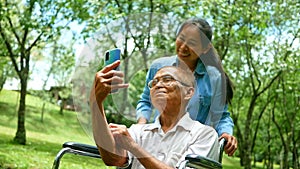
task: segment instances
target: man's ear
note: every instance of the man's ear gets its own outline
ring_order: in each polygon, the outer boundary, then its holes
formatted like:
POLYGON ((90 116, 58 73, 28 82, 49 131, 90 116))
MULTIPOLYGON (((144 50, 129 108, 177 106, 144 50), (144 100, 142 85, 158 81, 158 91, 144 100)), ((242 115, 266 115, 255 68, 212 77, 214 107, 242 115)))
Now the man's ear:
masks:
POLYGON ((186 92, 185 99, 189 99, 187 100, 191 99, 192 95, 193 97, 194 92, 194 88, 193 87, 189 87, 186 92))

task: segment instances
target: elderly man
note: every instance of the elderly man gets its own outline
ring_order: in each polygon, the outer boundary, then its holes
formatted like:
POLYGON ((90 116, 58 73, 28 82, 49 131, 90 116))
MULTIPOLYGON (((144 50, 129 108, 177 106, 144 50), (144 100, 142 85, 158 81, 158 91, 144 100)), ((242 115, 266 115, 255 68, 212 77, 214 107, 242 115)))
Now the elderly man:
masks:
POLYGON ((93 131, 94 138, 102 158, 106 165, 124 167, 132 162, 132 168, 176 168, 187 154, 195 153, 204 156, 217 160, 219 153, 218 137, 216 131, 212 128, 191 119, 186 111, 186 107, 190 98, 194 95, 194 78, 192 73, 177 67, 164 67, 159 70, 149 84, 151 100, 155 108, 161 113, 155 123, 151 124, 138 124, 132 125, 128 130, 125 125, 108 124, 104 112, 103 101, 112 90, 129 87, 123 83, 123 72, 114 70, 121 62, 117 61, 112 64, 105 67, 96 74, 94 84, 91 93, 90 100, 92 113, 93 131))

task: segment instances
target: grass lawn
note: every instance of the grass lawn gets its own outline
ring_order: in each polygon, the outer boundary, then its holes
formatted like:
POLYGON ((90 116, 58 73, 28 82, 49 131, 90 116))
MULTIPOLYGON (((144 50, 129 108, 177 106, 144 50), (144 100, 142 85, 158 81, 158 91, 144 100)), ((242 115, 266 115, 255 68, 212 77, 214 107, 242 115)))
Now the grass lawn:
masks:
POLYGON ((244 167, 240 167, 240 165, 239 158, 235 157, 231 157, 227 156, 224 152, 222 162, 223 169, 241 169, 244 167))
MULTIPOLYGON (((27 145, 18 145, 12 142, 12 140, 15 135, 17 124, 17 105, 19 96, 17 92, 3 90, 0 94, 0 168, 11 169, 47 169, 51 168, 54 159, 57 153, 61 148, 62 143, 69 141, 74 141, 89 144, 94 144, 90 136, 84 132, 77 119, 77 113, 70 111, 65 111, 64 115, 60 115, 58 106, 48 103, 47 102, 44 117, 44 121, 41 122, 41 109, 43 102, 41 99, 28 95, 26 99, 26 127, 27 145)), ((60 169, 85 169, 114 168, 112 167, 106 167, 100 159, 88 158, 89 157, 78 156, 71 154, 65 154, 61 162, 60 169)), ((224 153, 223 160, 224 169, 237 169, 241 168, 239 165, 239 159, 237 158, 228 157, 224 153)))
MULTIPOLYGON (((38 169, 51 168, 54 158, 56 154, 59 150, 61 148, 61 144, 57 143, 49 142, 45 140, 41 139, 31 138, 31 134, 28 133, 27 145, 24 146, 15 144, 11 141, 13 135, 9 134, 5 134, 1 133, 0 136, 0 150, 1 148, 0 157, 0 168, 7 168, 14 169, 12 168, 29 169, 27 168, 34 169, 38 169)), ((105 168, 101 160, 97 159, 89 158, 85 157, 81 157, 69 154, 66 154, 62 159, 60 168, 64 169, 71 168, 76 168, 81 169, 86 168, 86 169, 90 168, 92 169, 101 168, 105 168)), ((1 131, 4 130, 13 132, 12 130, 4 127, 0 127, 1 131)))
MULTIPOLYGON (((17 124, 17 109, 16 104, 18 103, 17 98, 19 97, 17 92, 3 90, 0 94, 0 168, 11 169, 48 169, 52 167, 53 161, 56 155, 61 148, 62 143, 69 141, 73 141, 90 144, 93 144, 91 137, 86 134, 81 127, 77 119, 77 113, 70 111, 65 111, 64 115, 60 115, 58 106, 47 103, 43 122, 41 122, 41 109, 43 101, 38 98, 28 95, 26 99, 27 110, 26 113, 26 124, 25 122, 26 131, 27 145, 18 145, 12 142, 16 132, 17 124)), ((92 169, 107 168, 100 159, 88 158, 89 157, 78 156, 71 154, 65 154, 61 161, 60 169, 92 169)))

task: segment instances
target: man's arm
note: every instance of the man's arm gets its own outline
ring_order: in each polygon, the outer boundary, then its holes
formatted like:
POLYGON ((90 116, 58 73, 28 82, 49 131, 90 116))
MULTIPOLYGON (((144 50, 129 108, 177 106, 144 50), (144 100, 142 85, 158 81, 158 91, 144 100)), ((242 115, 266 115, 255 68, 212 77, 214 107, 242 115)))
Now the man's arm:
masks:
POLYGON ((233 131, 233 122, 230 116, 230 114, 227 110, 227 104, 226 106, 221 119, 220 120, 220 121, 216 127, 216 129, 219 135, 219 139, 224 138, 225 138, 226 142, 226 144, 224 148, 225 153, 229 155, 230 156, 232 156, 236 150, 238 145, 238 142, 236 138, 232 135, 233 131))
POLYGON ((124 88, 128 87, 128 84, 123 84, 123 72, 112 70, 120 64, 120 61, 118 61, 105 67, 95 75, 95 79, 90 94, 90 106, 92 113, 92 120, 93 134, 95 142, 100 152, 102 158, 105 164, 110 165, 119 166, 123 166, 127 162, 126 153, 124 149, 117 147, 113 136, 108 126, 104 110, 103 104, 102 104, 105 99, 110 92, 115 89, 124 88))
POLYGON ((101 155, 101 157, 106 165, 113 166, 123 166, 127 161, 126 155, 126 151, 122 149, 116 147, 116 144, 112 134, 109 128, 107 123, 106 118, 102 104, 98 106, 98 104, 94 102, 91 108, 92 108, 92 118, 93 134, 95 142, 98 148, 101 155))

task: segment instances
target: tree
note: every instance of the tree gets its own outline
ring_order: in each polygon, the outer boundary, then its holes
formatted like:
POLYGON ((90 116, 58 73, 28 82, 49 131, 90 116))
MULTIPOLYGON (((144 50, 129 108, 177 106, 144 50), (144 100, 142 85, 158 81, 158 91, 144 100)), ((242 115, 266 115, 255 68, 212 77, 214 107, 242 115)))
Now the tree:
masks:
POLYGON ((276 56, 283 56, 273 59, 276 64, 275 69, 279 70, 280 76, 276 82, 276 86, 273 87, 275 100, 272 103, 271 117, 274 127, 277 131, 278 138, 280 138, 281 144, 282 149, 280 149, 281 154, 280 162, 281 168, 288 168, 291 166, 294 168, 299 168, 300 163, 298 158, 299 156, 299 151, 294 149, 297 149, 300 137, 299 134, 299 129, 296 127, 300 124, 298 120, 300 118, 299 113, 299 88, 300 90, 299 81, 297 74, 300 70, 299 61, 299 48, 295 42, 298 37, 299 40, 300 29, 291 29, 292 25, 296 24, 300 24, 300 19, 297 20, 293 20, 286 24, 281 23, 277 25, 278 32, 275 40, 273 41, 272 46, 275 50, 276 56))
POLYGON ((1 2, 0 15, 1 20, 0 29, 0 35, 4 42, 5 47, 4 49, 8 55, 17 74, 21 85, 20 93, 21 93, 18 112, 18 126, 14 141, 21 144, 26 144, 25 115, 26 105, 25 105, 27 90, 27 84, 29 76, 30 61, 32 50, 39 50, 43 43, 48 43, 55 36, 60 36, 60 30, 68 25, 69 21, 88 15, 88 10, 78 10, 80 6, 81 9, 85 8, 84 2, 74 2, 66 0, 64 1, 38 0, 29 0, 25 1, 17 0, 4 0, 1 2))
MULTIPOLYGON (((235 125, 235 130, 239 143, 239 150, 238 154, 241 158, 241 164, 246 168, 251 168, 255 154, 259 154, 263 147, 266 144, 258 145, 255 142, 263 142, 265 138, 264 136, 269 134, 270 138, 268 143, 276 147, 275 143, 284 145, 284 142, 271 135, 273 132, 263 133, 267 126, 272 131, 276 131, 271 119, 266 122, 262 119, 269 116, 266 110, 271 111, 274 101, 283 101, 289 97, 284 97, 276 98, 279 96, 273 94, 276 89, 277 82, 284 74, 286 67, 293 67, 293 70, 299 70, 296 68, 299 64, 299 60, 287 65, 287 61, 296 58, 294 55, 299 47, 295 42, 299 37, 299 28, 294 25, 299 25, 299 20, 292 16, 296 13, 299 14, 299 3, 290 1, 286 2, 267 2, 247 0, 242 2, 236 1, 221 1, 204 2, 207 8, 203 8, 206 18, 212 18, 214 32, 213 43, 223 61, 225 67, 236 84, 235 98, 231 110, 235 125)), ((288 168, 286 151, 289 148, 285 148, 283 158, 282 166, 288 168)), ((297 91, 297 86, 290 83, 285 86, 297 91)), ((274 114, 282 114, 277 105, 274 114)), ((296 121, 291 121, 291 126, 297 126, 296 121)), ((297 103, 297 101, 292 101, 292 103, 297 103)), ((297 140, 296 136, 293 140, 297 140)), ((273 147, 272 151, 276 151, 273 147)), ((290 146, 287 142, 287 147, 290 146)), ((272 154, 273 158, 276 155, 272 154)), ((286 128, 287 126, 281 126, 286 128)))
POLYGON ((72 72, 73 72, 75 64, 75 53, 73 49, 74 44, 75 40, 70 38, 71 39, 65 40, 64 40, 63 44, 58 44, 57 41, 54 44, 51 65, 49 73, 53 78, 55 81, 56 85, 61 87, 61 91, 59 91, 59 95, 61 100, 60 109, 60 114, 62 114, 66 104, 66 101, 70 98, 72 94, 71 89, 72 88, 71 81, 72 72))
POLYGON ((11 64, 10 66, 9 58, 7 57, 1 57, 0 64, 0 93, 1 91, 2 90, 5 83, 7 79, 8 78, 12 77, 13 73, 11 69, 10 70, 11 64))

